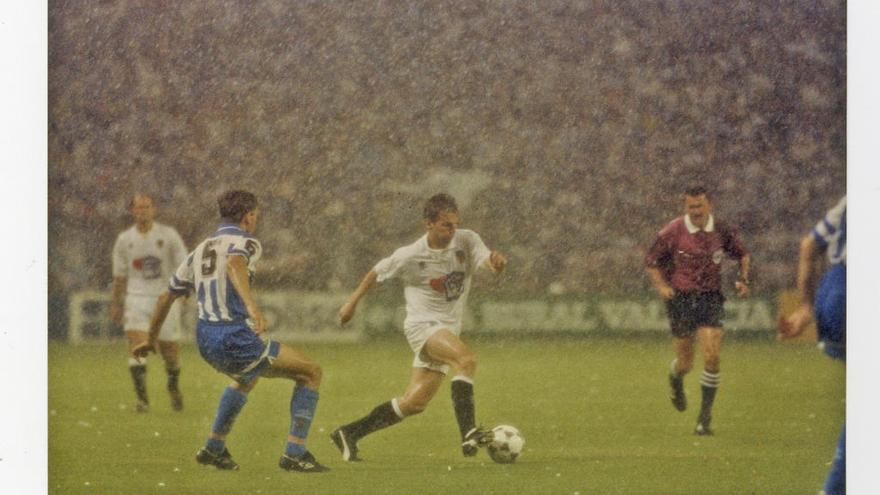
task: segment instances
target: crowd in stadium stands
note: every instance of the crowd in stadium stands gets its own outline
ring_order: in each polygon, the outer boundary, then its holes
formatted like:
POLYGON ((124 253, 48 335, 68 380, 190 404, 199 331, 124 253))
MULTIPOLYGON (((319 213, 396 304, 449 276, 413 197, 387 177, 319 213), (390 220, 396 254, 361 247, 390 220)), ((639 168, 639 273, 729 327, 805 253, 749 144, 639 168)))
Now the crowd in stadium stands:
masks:
POLYGON ((845 191, 846 6, 833 2, 747 4, 726 2, 590 2, 585 6, 561 1, 379 5, 367 11, 334 2, 227 4, 220 10, 198 2, 112 3, 52 3, 49 10, 49 311, 63 307, 70 291, 89 288, 105 290, 110 280, 110 251, 115 234, 129 221, 125 204, 140 189, 155 196, 161 220, 176 226, 189 245, 204 236, 205 220, 214 217, 218 192, 237 185, 257 191, 266 217, 260 233, 266 251, 260 282, 307 289, 351 289, 358 275, 396 246, 418 234, 421 200, 442 188, 459 196, 464 227, 471 226, 512 258, 504 287, 530 291, 619 293, 648 290, 640 260, 658 225, 681 207, 676 195, 687 182, 701 181, 713 190, 718 215, 739 226, 754 257, 755 291, 767 293, 793 285, 790 264, 800 234, 845 191))

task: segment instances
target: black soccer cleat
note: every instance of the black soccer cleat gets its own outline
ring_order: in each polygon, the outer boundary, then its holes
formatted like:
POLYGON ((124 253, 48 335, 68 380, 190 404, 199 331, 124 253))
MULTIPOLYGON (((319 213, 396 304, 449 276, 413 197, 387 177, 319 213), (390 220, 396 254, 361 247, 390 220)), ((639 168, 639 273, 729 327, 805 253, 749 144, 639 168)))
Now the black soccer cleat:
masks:
POLYGON ((175 390, 170 392, 171 404, 173 411, 183 411, 183 397, 180 392, 175 390))
POLYGON ((279 467, 285 470, 307 473, 312 473, 325 472, 330 470, 329 468, 320 464, 310 452, 307 451, 299 456, 289 456, 285 454, 279 459, 279 467))
POLYGON ((478 447, 466 444, 462 444, 462 451, 464 456, 467 457, 471 457, 475 456, 478 452, 478 447))
POLYGON ((334 430, 330 435, 333 442, 340 451, 342 455, 343 460, 349 462, 359 462, 363 460, 358 457, 358 449, 356 441, 354 440, 340 427, 334 430))
POLYGON ((670 399, 674 407, 681 412, 685 411, 687 407, 687 401, 683 386, 683 380, 680 378, 676 379, 671 374, 669 377, 669 382, 671 390, 670 395, 670 399))
POLYGON ((135 406, 135 411, 139 413, 144 413, 149 412, 149 404, 146 402, 142 401, 138 401, 135 406))
POLYGON ((494 440, 494 432, 485 430, 481 427, 477 427, 471 429, 464 437, 462 444, 462 452, 465 457, 470 457, 475 456, 480 448, 488 446, 494 440))
POLYGON ((714 435, 714 431, 710 427, 711 417, 699 418, 694 430, 694 434, 700 436, 709 436, 714 435))
POLYGON ((239 466, 232 458, 228 449, 224 448, 223 452, 219 454, 211 453, 207 448, 203 447, 196 452, 196 459, 199 464, 208 465, 212 465, 221 470, 238 470, 239 466))

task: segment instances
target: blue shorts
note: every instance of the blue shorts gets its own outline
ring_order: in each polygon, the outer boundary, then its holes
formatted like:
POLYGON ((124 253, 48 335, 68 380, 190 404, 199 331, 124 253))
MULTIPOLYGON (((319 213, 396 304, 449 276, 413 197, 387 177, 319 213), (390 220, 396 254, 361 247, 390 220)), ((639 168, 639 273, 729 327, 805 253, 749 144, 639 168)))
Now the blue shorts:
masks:
POLYGON ((817 290, 815 301, 815 314, 819 339, 822 343, 825 352, 832 357, 845 359, 846 334, 846 267, 842 264, 838 264, 831 267, 824 275, 817 290))
POLYGON ((199 349, 201 355, 211 366, 242 384, 249 384, 270 366, 280 351, 280 344, 269 339, 265 341, 255 334, 245 322, 228 322, 216 323, 199 320, 197 324, 197 341, 199 349))

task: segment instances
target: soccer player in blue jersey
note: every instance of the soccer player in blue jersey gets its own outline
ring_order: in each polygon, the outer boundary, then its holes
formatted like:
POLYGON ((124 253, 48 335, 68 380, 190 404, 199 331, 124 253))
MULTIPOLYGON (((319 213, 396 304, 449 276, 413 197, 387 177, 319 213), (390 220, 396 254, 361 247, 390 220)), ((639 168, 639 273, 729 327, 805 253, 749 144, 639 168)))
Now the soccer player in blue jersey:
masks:
POLYGON ((260 212, 255 195, 246 191, 234 190, 223 193, 218 202, 222 222, 216 231, 190 253, 171 278, 168 290, 160 296, 150 323, 148 341, 133 350, 136 357, 154 350, 160 328, 174 300, 195 290, 198 305, 197 340, 201 356, 217 370, 230 376, 234 381, 222 394, 211 432, 204 447, 198 450, 195 458, 199 463, 229 470, 239 469, 226 447, 225 440, 259 377, 282 377, 296 381, 290 404, 290 427, 285 451, 278 464, 285 470, 311 473, 327 471, 304 446, 316 410, 322 373, 320 366, 298 350, 271 340, 266 334, 267 324, 251 292, 251 280, 262 251, 261 243, 253 236, 260 212))
MULTIPOLYGON (((825 216, 801 242, 798 269, 798 290, 800 297, 800 306, 779 326, 783 338, 798 336, 815 318, 820 344, 825 353, 833 358, 845 361, 846 353, 846 197, 843 197, 825 216), (821 260, 823 253, 827 255, 829 267, 821 277, 821 260)), ((836 453, 822 493, 829 495, 845 494, 845 424, 840 434, 836 453)))

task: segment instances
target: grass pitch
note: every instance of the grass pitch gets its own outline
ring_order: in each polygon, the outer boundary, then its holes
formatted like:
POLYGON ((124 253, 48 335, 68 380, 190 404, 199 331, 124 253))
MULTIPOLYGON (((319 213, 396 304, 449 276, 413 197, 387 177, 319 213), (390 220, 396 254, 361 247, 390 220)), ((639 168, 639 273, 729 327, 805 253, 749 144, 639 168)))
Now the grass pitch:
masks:
POLYGON ((265 378, 253 391, 226 444, 242 467, 239 472, 223 472, 196 464, 193 454, 206 438, 221 391, 229 381, 201 360, 194 345, 184 345, 181 385, 187 406, 180 414, 170 410, 160 359, 151 355, 148 379, 152 411, 137 415, 123 342, 75 347, 52 342, 49 347, 49 480, 49 493, 154 494, 224 493, 237 494, 607 494, 813 494, 821 487, 844 417, 845 368, 808 345, 728 341, 722 352, 722 381, 714 413, 715 437, 696 437, 691 433, 699 405, 699 368, 686 379, 690 408, 680 414, 668 402, 666 372, 673 353, 667 340, 576 339, 471 341, 479 359, 476 393, 477 417, 486 427, 506 423, 519 427, 527 441, 524 453, 514 465, 495 465, 484 452, 468 460, 461 456, 448 387, 444 387, 426 412, 360 442, 364 463, 344 464, 327 436, 335 426, 364 415, 373 407, 403 391, 412 357, 402 338, 354 345, 308 345, 301 348, 321 363, 325 373, 317 415, 311 430, 308 447, 332 472, 312 475, 285 472, 276 467, 287 433, 292 382, 265 378))

